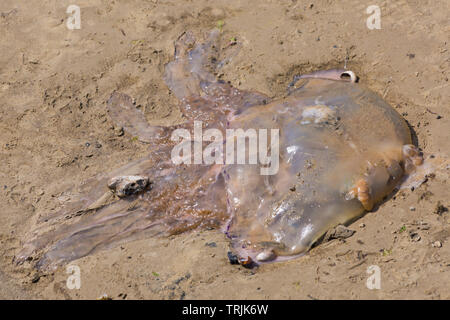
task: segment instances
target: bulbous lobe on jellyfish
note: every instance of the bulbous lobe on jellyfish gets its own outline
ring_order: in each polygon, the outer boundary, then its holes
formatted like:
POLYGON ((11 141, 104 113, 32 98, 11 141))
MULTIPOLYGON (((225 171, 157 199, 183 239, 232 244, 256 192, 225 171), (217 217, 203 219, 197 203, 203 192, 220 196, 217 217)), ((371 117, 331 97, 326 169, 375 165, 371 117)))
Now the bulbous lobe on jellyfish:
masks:
MULTIPOLYGON (((114 92, 107 104, 110 117, 130 135, 149 145, 148 156, 134 161, 109 173, 98 175, 74 190, 65 191, 71 198, 55 212, 44 215, 33 228, 16 260, 22 262, 31 258, 42 268, 70 261, 126 241, 150 237, 171 235, 199 228, 222 228, 230 239, 232 250, 245 261, 265 262, 282 260, 304 253, 330 228, 356 218, 382 200, 400 181, 405 173, 421 163, 421 156, 411 144, 410 131, 402 118, 376 94, 353 82, 354 76, 343 70, 328 70, 298 77, 301 86, 284 99, 273 101, 261 93, 240 90, 214 78, 212 71, 221 65, 220 59, 212 58, 220 53, 220 32, 212 31, 203 44, 197 44, 192 34, 188 32, 181 35, 175 44, 175 59, 166 66, 164 78, 169 88, 180 101, 180 107, 186 120, 183 124, 171 127, 150 126, 141 112, 134 106, 130 97, 124 93, 114 92), (175 129, 183 128, 191 132, 199 120, 206 127, 218 130, 227 138, 227 130, 254 130, 268 133, 276 130, 279 143, 275 151, 274 136, 268 137, 267 150, 256 150, 258 162, 238 164, 173 164, 170 154, 177 142, 170 138, 175 129), (261 151, 266 151, 266 156, 278 154, 276 170, 262 175, 260 169, 274 164, 262 161, 261 151)), ((235 154, 241 151, 231 144, 235 154)), ((228 136, 227 144, 235 141, 228 136)))
MULTIPOLYGON (((325 72, 324 78, 307 77, 300 88, 292 92, 288 98, 248 109, 234 119, 231 126, 239 128, 280 128, 280 167, 277 174, 268 176, 260 175, 257 166, 239 165, 225 167, 228 178, 226 186, 232 218, 228 227, 228 234, 231 239, 233 248, 242 259, 263 262, 267 260, 281 260, 304 253, 328 230, 339 224, 344 224, 358 217, 390 193, 401 180, 404 173, 405 160, 411 158, 404 153, 405 145, 413 149, 409 128, 399 114, 376 94, 355 83, 328 79, 325 72)), ((418 165, 421 158, 416 152, 418 165)))

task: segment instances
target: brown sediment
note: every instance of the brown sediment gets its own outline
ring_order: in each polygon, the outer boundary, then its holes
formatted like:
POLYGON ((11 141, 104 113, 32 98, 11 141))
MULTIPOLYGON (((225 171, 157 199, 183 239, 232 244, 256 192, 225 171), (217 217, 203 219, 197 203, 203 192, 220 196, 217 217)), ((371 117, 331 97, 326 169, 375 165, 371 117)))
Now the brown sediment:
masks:
POLYGON ((82 30, 69 31, 65 26, 66 4, 51 0, 21 2, 6 0, 0 5, 2 34, 0 65, 1 70, 0 97, 2 103, 0 144, 2 148, 0 238, 2 252, 0 298, 16 298, 21 296, 48 298, 96 298, 104 293, 113 298, 150 299, 207 299, 213 297, 221 299, 360 299, 449 299, 447 266, 448 213, 437 215, 433 213, 438 201, 448 208, 448 130, 449 126, 447 44, 445 1, 412 4, 402 1, 382 6, 382 30, 368 30, 365 23, 367 5, 359 1, 347 0, 329 3, 319 1, 311 8, 301 2, 271 1, 257 5, 236 0, 220 4, 198 0, 187 3, 181 1, 138 2, 134 1, 107 3, 94 0, 86 8, 81 2, 82 30), (65 267, 32 282, 36 272, 28 267, 36 261, 26 262, 19 267, 11 263, 35 221, 44 221, 67 202, 68 197, 74 200, 83 181, 148 155, 146 146, 129 134, 115 135, 111 119, 106 113, 105 103, 113 91, 123 92, 134 98, 137 107, 152 124, 164 126, 184 123, 175 98, 169 93, 162 79, 165 64, 172 60, 173 42, 183 31, 189 29, 200 39, 203 32, 212 28, 219 19, 225 22, 221 33, 225 43, 234 36, 239 44, 223 51, 224 55, 241 45, 239 53, 217 73, 218 77, 240 89, 258 90, 271 96, 283 97, 293 75, 346 66, 360 75, 360 83, 377 92, 407 120, 414 133, 413 144, 420 147, 425 157, 423 168, 433 163, 432 175, 427 178, 426 170, 413 189, 404 187, 351 226, 357 233, 345 241, 335 241, 315 248, 303 258, 280 264, 266 265, 251 273, 228 264, 225 255, 228 243, 218 231, 187 232, 169 239, 152 238, 125 243, 109 250, 102 250, 73 262, 81 268, 82 285, 80 290, 67 290, 65 267), (382 272, 382 290, 368 290, 365 284, 368 265, 379 265, 382 272), (427 223, 428 230, 420 231, 420 242, 409 242, 408 230, 414 221, 427 223), (175 279, 187 276, 174 290, 170 289, 175 279), (217 243, 217 248, 204 247, 205 241, 217 243), (445 162, 428 162, 430 155, 445 162), (414 53, 414 59, 406 58, 405 53, 414 53), (405 224, 407 232, 397 232, 405 224), (441 243, 439 248, 429 244, 435 242, 441 243))

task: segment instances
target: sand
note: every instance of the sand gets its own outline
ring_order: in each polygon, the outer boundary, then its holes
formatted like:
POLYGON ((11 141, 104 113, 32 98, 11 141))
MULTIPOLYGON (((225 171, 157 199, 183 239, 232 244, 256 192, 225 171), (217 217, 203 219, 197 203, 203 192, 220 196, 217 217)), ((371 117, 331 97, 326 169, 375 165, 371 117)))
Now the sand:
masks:
POLYGON ((66 284, 68 275, 64 266, 53 271, 37 272, 30 261, 18 266, 13 261, 37 219, 59 208, 68 190, 100 172, 108 172, 146 154, 147 147, 126 134, 119 136, 107 114, 105 102, 115 89, 133 96, 150 123, 168 125, 183 121, 176 101, 162 81, 164 65, 172 59, 174 41, 183 31, 192 30, 198 38, 219 24, 225 40, 235 38, 241 48, 217 76, 241 89, 258 90, 274 98, 283 97, 293 76, 315 70, 346 66, 358 75, 361 83, 383 96, 409 123, 419 146, 425 154, 448 160, 450 147, 449 33, 450 4, 447 0, 429 1, 299 1, 266 0, 256 1, 158 1, 125 1, 79 0, 75 2, 81 9, 81 30, 68 30, 66 9, 73 1, 1 0, 0 8, 0 298, 95 299, 104 294, 118 299, 450 299, 450 217, 449 167, 441 166, 419 188, 400 190, 377 208, 349 226, 357 233, 345 240, 334 240, 316 247, 303 257, 287 262, 265 265, 253 270, 229 264, 227 257, 228 242, 220 230, 203 230, 161 239, 149 239, 126 243, 72 262, 81 272, 81 288, 69 289, 66 284), (381 8, 381 29, 368 29, 366 7, 376 3, 381 8), (367 286, 368 267, 379 266, 382 287, 370 290, 367 286))

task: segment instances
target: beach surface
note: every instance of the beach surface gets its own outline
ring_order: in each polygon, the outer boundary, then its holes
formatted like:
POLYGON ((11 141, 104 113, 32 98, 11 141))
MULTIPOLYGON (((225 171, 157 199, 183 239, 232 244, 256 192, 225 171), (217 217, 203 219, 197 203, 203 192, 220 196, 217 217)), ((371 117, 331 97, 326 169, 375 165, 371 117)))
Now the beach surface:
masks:
POLYGON ((59 208, 71 188, 102 172, 108 172, 148 154, 147 146, 127 134, 118 133, 106 111, 106 101, 115 89, 132 96, 151 124, 166 125, 182 123, 177 101, 163 82, 164 66, 173 59, 175 41, 184 31, 191 30, 199 40, 213 28, 220 27, 222 40, 237 43, 235 54, 218 72, 217 77, 240 89, 256 90, 275 98, 283 98, 293 76, 323 69, 347 67, 359 76, 361 84, 378 93, 407 120, 413 131, 413 137, 426 156, 448 159, 450 152, 450 7, 449 0, 425 1, 371 1, 347 0, 291 1, 273 0, 249 1, 187 1, 19 0, 1 0, 0 8, 0 299, 95 299, 104 296, 115 299, 450 299, 450 193, 449 166, 439 166, 419 187, 400 190, 374 210, 348 226, 357 232, 348 239, 331 241, 315 247, 305 256, 283 263, 267 264, 255 269, 230 264, 227 257, 228 242, 221 230, 201 230, 164 238, 153 238, 130 242, 70 262, 80 269, 80 289, 66 285, 69 275, 65 266, 49 271, 39 271, 33 268, 33 260, 17 265, 14 260, 37 219, 59 208), (380 29, 369 29, 367 7, 377 5, 380 10, 380 29), (66 12, 70 4, 80 7, 80 29, 69 29, 67 23, 72 14, 66 12), (367 285, 371 266, 377 266, 381 277, 380 289, 371 289, 367 285))

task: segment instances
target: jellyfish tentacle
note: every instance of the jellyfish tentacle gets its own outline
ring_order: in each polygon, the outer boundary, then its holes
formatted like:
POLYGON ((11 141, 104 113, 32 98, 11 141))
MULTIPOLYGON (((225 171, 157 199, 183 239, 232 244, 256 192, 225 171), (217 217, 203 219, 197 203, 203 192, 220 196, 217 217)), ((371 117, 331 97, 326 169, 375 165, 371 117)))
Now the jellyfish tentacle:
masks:
POLYGON ((121 128, 128 133, 137 138, 142 142, 147 143, 151 143, 159 139, 166 137, 170 127, 153 126, 148 123, 143 113, 138 109, 134 105, 131 97, 123 93, 117 92, 113 92, 113 93, 107 102, 107 109, 111 118, 117 127, 121 128))
POLYGON ((193 96, 200 96, 201 92, 200 82, 204 81, 211 82, 216 82, 214 75, 209 72, 205 66, 207 63, 207 58, 210 56, 212 47, 218 37, 218 31, 213 31, 206 42, 195 46, 195 39, 192 32, 185 32, 175 41, 175 60, 167 64, 165 68, 164 79, 169 88, 177 98, 181 100, 193 96))
POLYGON ((224 187, 220 171, 221 165, 197 166, 175 165, 168 160, 155 161, 153 153, 151 157, 136 161, 134 166, 126 166, 109 174, 102 176, 99 180, 91 182, 85 189, 85 193, 79 196, 86 201, 80 201, 61 210, 51 218, 38 223, 33 231, 33 237, 27 240, 22 251, 15 258, 17 264, 31 259, 36 262, 36 268, 45 269, 80 258, 99 250, 113 247, 120 243, 128 241, 158 236, 175 234, 201 227, 219 227, 227 218, 226 202, 223 197, 224 187), (119 182, 127 178, 131 181, 148 180, 149 185, 144 188, 137 187, 128 193, 118 194, 118 189, 122 186, 119 182), (140 176, 129 176, 135 174, 140 176))
POLYGON ((223 64, 217 59, 213 58, 214 51, 220 47, 219 40, 220 31, 216 30, 212 30, 204 43, 195 46, 195 39, 191 32, 184 32, 178 39, 175 44, 175 60, 166 65, 164 79, 169 88, 182 103, 187 100, 200 99, 206 100, 212 102, 214 106, 214 110, 208 110, 208 112, 216 112, 217 109, 228 110, 239 113, 244 109, 251 106, 265 104, 269 102, 270 98, 262 93, 245 91, 234 88, 229 84, 216 78, 210 70, 214 71, 223 64))

